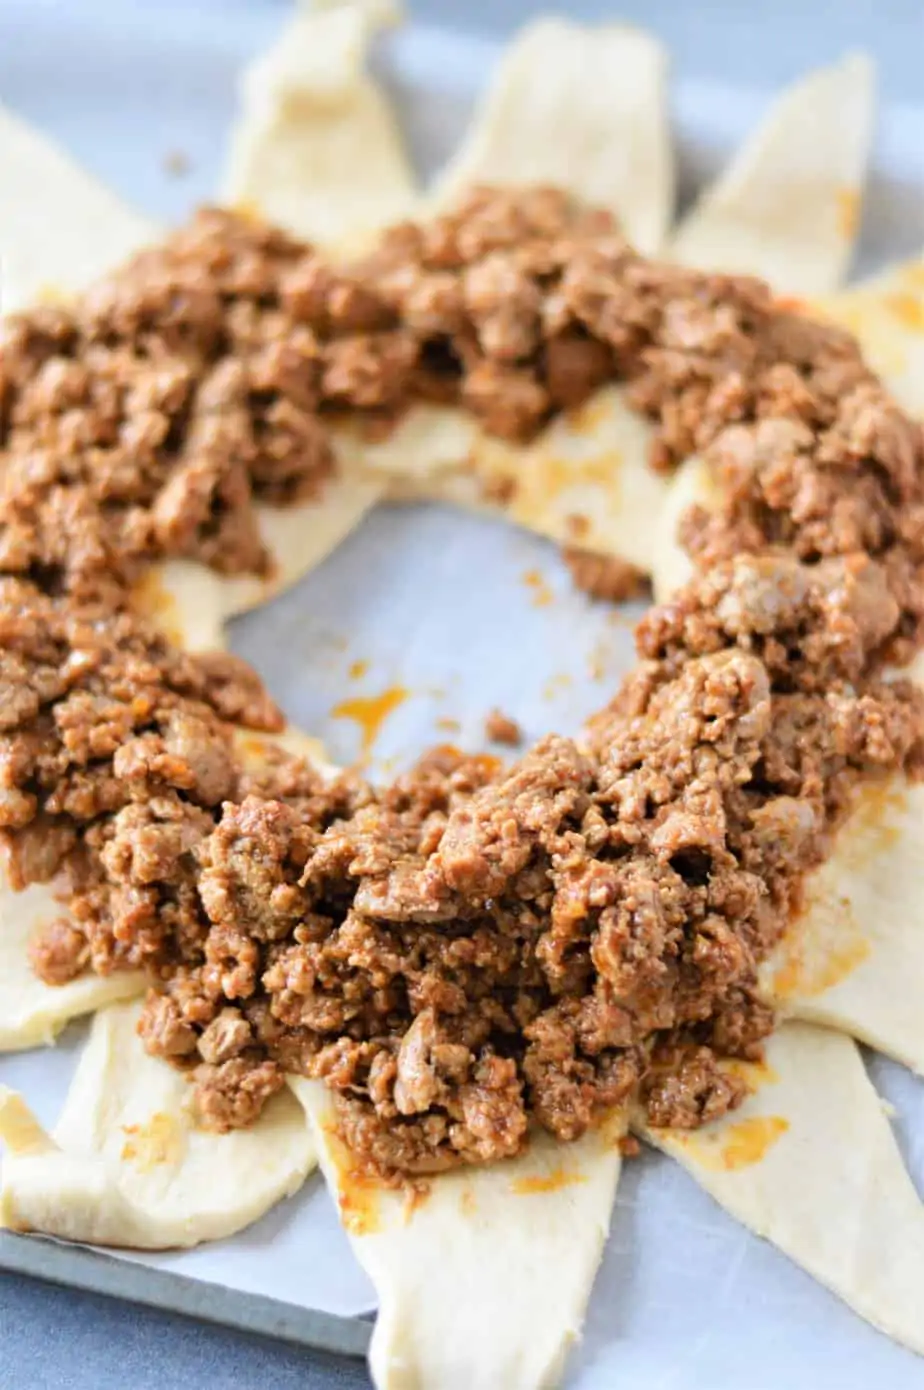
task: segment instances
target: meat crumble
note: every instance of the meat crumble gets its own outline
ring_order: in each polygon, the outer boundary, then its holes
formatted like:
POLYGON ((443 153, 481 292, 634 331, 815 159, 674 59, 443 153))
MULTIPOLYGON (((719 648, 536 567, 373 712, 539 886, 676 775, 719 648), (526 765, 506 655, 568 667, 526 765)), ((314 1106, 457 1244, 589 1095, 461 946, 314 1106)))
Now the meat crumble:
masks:
MULTIPOLYGON (((755 1058, 775 1019, 757 991, 757 970, 799 908, 806 873, 823 861, 861 786, 899 771, 918 777, 924 756, 924 696, 883 670, 918 645, 924 608, 924 441, 865 366, 852 339, 780 307, 760 282, 657 265, 632 252, 609 217, 540 190, 477 190, 455 214, 390 230, 363 264, 333 269, 305 245, 239 216, 212 210, 66 309, 41 309, 8 322, 0 366, 0 830, 14 887, 53 881, 63 910, 33 946, 34 969, 50 984, 132 966, 151 983, 140 1027, 147 1049, 189 1072, 200 1122, 220 1131, 251 1123, 289 1071, 322 1079, 333 1090, 346 1142, 385 1174, 422 1174, 517 1154, 536 1123, 565 1141, 579 1137, 611 1106, 638 1099, 655 1125, 696 1127, 740 1103, 744 1085, 722 1058, 755 1058), (459 403, 497 434, 520 440, 612 379, 655 423, 652 466, 667 469, 696 449, 719 485, 719 512, 689 511, 682 530, 698 573, 637 627, 638 665, 578 741, 549 735, 509 766, 438 747, 391 785, 373 789, 351 774, 327 778, 271 742, 283 721, 256 674, 235 656, 181 652, 130 609, 130 587, 152 562, 184 554, 228 572, 266 569, 255 508, 314 496, 335 468, 329 429, 346 411, 381 429, 415 398, 459 403)), ((579 554, 591 590, 628 582, 626 567, 579 554)))
POLYGON ((567 546, 563 552, 563 557, 572 577, 575 587, 593 599, 616 603, 643 596, 648 588, 647 577, 635 566, 615 556, 597 553, 573 546, 567 546))
POLYGON ((523 731, 515 719, 496 706, 487 715, 484 724, 485 734, 489 741, 515 747, 523 742, 523 731))

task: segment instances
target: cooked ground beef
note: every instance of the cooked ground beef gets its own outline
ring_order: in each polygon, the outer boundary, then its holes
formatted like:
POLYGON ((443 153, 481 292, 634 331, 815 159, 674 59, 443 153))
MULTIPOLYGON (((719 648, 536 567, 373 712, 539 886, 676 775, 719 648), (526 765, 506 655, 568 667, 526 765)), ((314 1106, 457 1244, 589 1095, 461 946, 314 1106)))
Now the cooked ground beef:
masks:
MULTIPOLYGON (((379 428, 415 398, 454 402, 476 413, 486 430, 512 440, 528 439, 557 411, 581 404, 605 381, 625 379, 633 402, 655 422, 652 464, 665 469, 694 451, 703 452, 727 499, 717 518, 692 512, 683 533, 697 563, 783 544, 805 559, 864 550, 882 559, 904 614, 895 653, 906 657, 924 619, 916 573, 924 555, 924 507, 920 496, 921 426, 902 415, 864 363, 850 335, 779 306, 761 282, 652 263, 630 249, 608 214, 581 207, 556 189, 475 189, 457 209, 431 221, 391 228, 363 263, 334 269, 308 246, 240 214, 208 208, 162 245, 137 256, 70 308, 43 308, 7 321, 0 346, 0 569, 87 599, 127 583, 157 557, 188 554, 228 573, 267 569, 254 506, 315 496, 336 467, 324 421, 346 410, 379 428)), ((568 553, 578 584, 597 596, 621 597, 634 589, 638 576, 616 559, 568 553)))
POLYGON ((648 589, 647 577, 633 565, 617 557, 588 551, 574 546, 564 548, 563 557, 571 573, 575 586, 594 599, 616 603, 643 595, 648 589))
MULTIPOLYGON (((573 1140, 612 1105, 639 1096, 654 1124, 696 1126, 739 1103, 744 1085, 719 1064, 722 1056, 756 1057, 774 1018, 756 994, 756 970, 798 909, 805 873, 823 860, 860 784, 902 770, 917 777, 924 761, 924 698, 906 681, 881 679, 884 664, 913 650, 924 614, 924 451, 921 429, 897 410, 847 337, 782 309, 759 282, 654 265, 631 252, 609 219, 543 190, 478 191, 453 215, 391 230, 363 265, 335 270, 286 236, 214 210, 89 294, 72 310, 39 310, 8 325, 0 372, 0 828, 15 885, 55 880, 63 911, 34 946, 35 969, 50 983, 130 965, 146 970, 152 987, 140 1028, 148 1049, 189 1071, 202 1123, 222 1130, 251 1122, 290 1070, 323 1078, 335 1094, 346 1140, 385 1173, 428 1173, 518 1153, 532 1121, 573 1140), (272 732, 282 721, 255 674, 234 657, 180 653, 130 611, 128 586, 157 558, 186 554, 227 570, 265 568, 253 506, 311 495, 333 467, 325 421, 347 410, 382 428, 412 398, 460 402, 495 432, 518 440, 617 377, 656 424, 653 465, 666 468, 695 448, 705 457, 725 500, 719 515, 693 510, 683 531, 700 573, 638 626, 639 665, 578 742, 549 735, 508 768, 438 748, 390 786, 374 790, 350 775, 328 780, 272 745, 254 751, 240 727, 272 732)), ((621 562, 574 555, 579 580, 600 594, 626 582, 621 562)))
MULTIPOLYGON (((766 596, 759 584, 740 586, 729 634, 714 604, 715 591, 734 592, 732 565, 650 614, 639 634, 644 663, 589 729, 586 749, 554 736, 543 740, 507 771, 462 764, 447 752, 425 761, 397 785, 315 835, 299 812, 254 798, 225 808, 221 820, 198 848, 200 901, 210 923, 200 964, 166 986, 179 1027, 209 1028, 233 1006, 251 1027, 237 1031, 245 1056, 274 1058, 287 1068, 322 1077, 334 1089, 349 1141, 386 1169, 423 1173, 514 1153, 523 1145, 530 1116, 564 1139, 575 1138, 605 1109, 640 1087, 655 1123, 698 1124, 740 1100, 744 1086, 716 1067, 716 1054, 755 1057, 773 1017, 755 995, 756 969, 797 908, 804 873, 822 860, 858 782, 903 767, 916 774, 924 751, 924 704, 911 685, 856 674, 858 651, 880 643, 895 605, 878 614, 853 602, 842 574, 815 588, 812 570, 780 633, 791 647, 819 653, 816 662, 783 663, 765 633, 766 596)), ((212 1061, 196 1073, 203 1115, 215 1117, 208 1097, 218 1074, 212 1061)))
POLYGON ((245 217, 210 208, 159 247, 143 252, 69 308, 42 308, 6 321, 0 346, 0 569, 80 597, 108 597, 158 557, 191 555, 225 572, 264 571, 270 562, 260 538, 254 506, 315 497, 335 468, 333 454, 319 411, 324 403, 360 408, 393 404, 414 353, 411 338, 374 294, 322 264, 311 248, 245 217))
POLYGON ((512 746, 516 746, 523 742, 523 733, 517 721, 496 707, 490 711, 485 720, 485 734, 489 741, 512 746))

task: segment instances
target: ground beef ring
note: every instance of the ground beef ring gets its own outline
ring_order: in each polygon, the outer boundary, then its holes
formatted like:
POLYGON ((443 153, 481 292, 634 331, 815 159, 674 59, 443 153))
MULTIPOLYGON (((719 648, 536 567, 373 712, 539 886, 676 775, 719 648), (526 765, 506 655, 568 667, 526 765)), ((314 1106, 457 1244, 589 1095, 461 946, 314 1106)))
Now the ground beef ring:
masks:
MULTIPOLYGON (((147 1050, 189 1074, 200 1125, 222 1132, 249 1125, 292 1072, 327 1083, 349 1148, 387 1177, 421 1176, 519 1154, 533 1125, 575 1142, 615 1106, 639 1103, 653 1127, 692 1129, 740 1104, 747 1085, 722 1059, 756 1060, 775 1020, 759 975, 799 908, 806 875, 822 864, 861 789, 920 771, 924 707, 913 685, 885 676, 919 646, 924 605, 924 451, 920 428, 897 408, 846 335, 779 304, 760 282, 657 265, 635 254, 608 219, 554 190, 480 190, 438 220, 388 231, 360 264, 334 268, 295 239, 234 214, 210 209, 67 309, 38 309, 7 324, 0 381, 4 490, 0 503, 0 651, 3 710, 2 832, 16 885, 55 880, 63 911, 33 948, 34 970, 51 985, 132 967, 151 985, 140 1028, 147 1050), (381 431, 418 400, 451 400, 501 437, 523 439, 612 380, 654 424, 651 466, 666 471, 695 448, 721 485, 722 508, 682 520, 693 572, 685 587, 646 615, 637 632, 639 664, 578 741, 549 735, 507 766, 438 747, 390 786, 370 787, 354 774, 326 776, 281 749, 254 767, 235 728, 274 733, 283 722, 257 675, 234 657, 184 652, 134 610, 133 595, 155 565, 182 556, 236 573, 266 569, 252 513, 257 498, 285 505, 311 492, 337 466, 330 440, 346 412, 381 431)), ((602 594, 626 577, 596 566, 587 584, 602 594)))

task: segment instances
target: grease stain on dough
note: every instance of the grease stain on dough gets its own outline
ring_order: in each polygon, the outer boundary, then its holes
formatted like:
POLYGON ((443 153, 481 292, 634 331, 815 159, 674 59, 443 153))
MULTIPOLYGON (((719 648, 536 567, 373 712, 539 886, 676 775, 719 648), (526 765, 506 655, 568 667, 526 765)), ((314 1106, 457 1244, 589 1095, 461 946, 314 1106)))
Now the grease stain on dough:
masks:
POLYGON ((790 1127, 788 1120, 780 1116, 756 1116, 735 1123, 730 1127, 720 1151, 722 1166, 728 1171, 734 1171, 760 1161, 768 1151, 790 1127))
POLYGON ((120 1126, 127 1137, 120 1154, 122 1160, 133 1163, 140 1172, 149 1172, 161 1164, 177 1165, 181 1162, 185 1146, 182 1130, 175 1117, 164 1111, 155 1111, 147 1122, 120 1126))
POLYGON ((909 811, 909 801, 905 784, 899 779, 889 778, 860 789, 850 813, 851 836, 840 847, 844 861, 850 868, 860 870, 870 866, 879 856, 896 849, 906 828, 909 811))
POLYGON ((371 1235, 380 1230, 382 1221, 380 1201, 384 1185, 348 1148, 340 1137, 334 1123, 323 1123, 323 1131, 331 1161, 337 1170, 337 1181, 333 1194, 336 1199, 342 1225, 349 1234, 357 1237, 371 1235))
POLYGON ((765 1059, 758 1061, 752 1061, 736 1058, 722 1060, 722 1070, 727 1073, 740 1079, 748 1086, 749 1092, 753 1093, 761 1086, 778 1083, 780 1077, 776 1069, 765 1059))
POLYGON ((920 291, 916 293, 899 289, 884 296, 883 301, 884 306, 906 330, 913 332, 924 332, 924 301, 920 296, 920 291))
POLYGON ((779 1115, 764 1116, 756 1115, 724 1126, 714 1133, 707 1129, 695 1134, 673 1133, 673 1141, 689 1152, 692 1159, 701 1166, 714 1171, 735 1172, 760 1162, 790 1127, 789 1120, 779 1115))
POLYGON ((130 595, 131 606, 139 615, 151 620, 168 641, 177 646, 183 646, 184 628, 183 614, 177 596, 166 586, 160 569, 151 569, 144 574, 132 588, 130 595))
POLYGON ((585 1175, 579 1171, 569 1169, 560 1164, 545 1173, 525 1176, 512 1181, 510 1189, 514 1195, 534 1195, 555 1192, 569 1186, 585 1183, 587 1180, 585 1175))
POLYGON ((243 732, 238 734, 235 740, 236 749, 240 755, 249 761, 253 760, 255 764, 267 756, 274 746, 273 740, 258 734, 243 732))
POLYGON ((845 186, 837 191, 836 196, 837 222, 839 231, 844 238, 852 241, 858 230, 861 212, 861 198, 859 190, 855 187, 845 186))
MULTIPOLYGON (((781 1002, 793 996, 808 997, 820 995, 844 981, 871 953, 871 944, 859 925, 847 897, 831 900, 826 906, 827 917, 836 916, 841 926, 839 940, 826 942, 823 952, 810 950, 812 943, 800 930, 798 920, 792 924, 780 946, 780 963, 772 979, 772 992, 781 1002)), ((817 898, 812 906, 817 909, 817 898)))
POLYGON ((465 1186, 461 1192, 459 1202, 460 1211, 463 1217, 470 1218, 474 1217, 478 1210, 478 1204, 476 1195, 474 1189, 470 1186, 465 1186))
POLYGON ((0 1087, 0 1138, 6 1148, 0 1194, 0 1223, 75 1241, 120 1248, 149 1249, 181 1248, 234 1235, 299 1188, 314 1163, 315 1151, 302 1108, 287 1089, 270 1099, 255 1126, 220 1135, 194 1127, 188 1108, 188 1079, 146 1052, 137 1030, 141 1003, 113 1005, 96 1014, 54 1132, 46 1134, 20 1097, 0 1087))
POLYGON ((914 415, 920 416, 924 410, 924 395, 922 391, 922 363, 924 359, 924 257, 890 267, 869 281, 839 294, 811 302, 812 311, 850 331, 858 340, 868 363, 885 381, 900 405, 914 415))
MULTIPOLYGON (((596 486, 604 490, 609 506, 616 510, 622 505, 623 451, 607 441, 607 430, 611 425, 613 410, 611 394, 599 391, 580 407, 565 413, 552 422, 542 437, 547 447, 528 449, 522 466, 515 471, 511 514, 526 521, 544 508, 574 494, 574 511, 578 516, 588 499, 583 489, 596 486)), ((490 447, 485 449, 488 466, 485 470, 487 485, 501 486, 510 473, 501 468, 492 469, 490 447)), ((501 460, 509 471, 510 460, 502 454, 501 460)))

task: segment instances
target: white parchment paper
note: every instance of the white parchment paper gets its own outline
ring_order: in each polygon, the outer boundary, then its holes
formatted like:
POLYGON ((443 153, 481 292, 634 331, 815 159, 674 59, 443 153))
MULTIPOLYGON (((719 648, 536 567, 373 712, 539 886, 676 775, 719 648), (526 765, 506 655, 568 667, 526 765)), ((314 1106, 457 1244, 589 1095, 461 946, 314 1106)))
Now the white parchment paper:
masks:
MULTIPOLYGON (((292 720, 323 738, 335 760, 349 763, 360 751, 360 726, 334 711, 344 702, 402 688, 407 694, 385 721, 371 751, 371 773, 389 773, 436 740, 481 748, 483 717, 495 703, 518 719, 528 735, 572 731, 609 697, 631 660, 631 611, 591 604, 575 592, 553 547, 512 528, 431 506, 380 509, 298 589, 233 625, 233 646, 258 664, 292 720)), ((625 1166, 609 1243, 569 1382, 586 1390, 645 1384, 652 1390, 818 1390, 864 1390, 873 1384, 904 1390, 924 1384, 923 1363, 876 1334, 776 1251, 743 1231, 664 1157, 649 1155, 625 1166)), ((57 6, 50 0, 4 0, 15 13, 16 52, 0 50, 0 97, 50 131, 109 182, 154 216, 173 221, 217 186, 235 71, 270 36, 281 10, 234 0, 214 5, 119 6, 117 24, 108 6, 57 6), (170 173, 168 156, 179 150, 190 162, 184 178, 170 173)), ((145 1256, 143 1262, 235 1288, 338 1313, 361 1313, 375 1306, 372 1289, 354 1261, 318 1175, 301 1192, 236 1239, 180 1254, 145 1256)), ((433 169, 463 130, 473 95, 498 55, 492 44, 418 26, 393 39, 382 55, 383 72, 399 94, 420 167, 433 169)), ((867 266, 924 244, 924 107, 885 110, 864 253, 867 266)), ((769 94, 691 83, 678 87, 676 102, 687 187, 709 173, 759 114, 769 94)), ((45 1123, 54 1123, 83 1034, 76 1025, 55 1049, 0 1059, 0 1080, 24 1090, 45 1123)), ((876 1083, 895 1105, 899 1134, 917 1180, 924 1174, 924 1088, 897 1067, 873 1061, 876 1083)))

